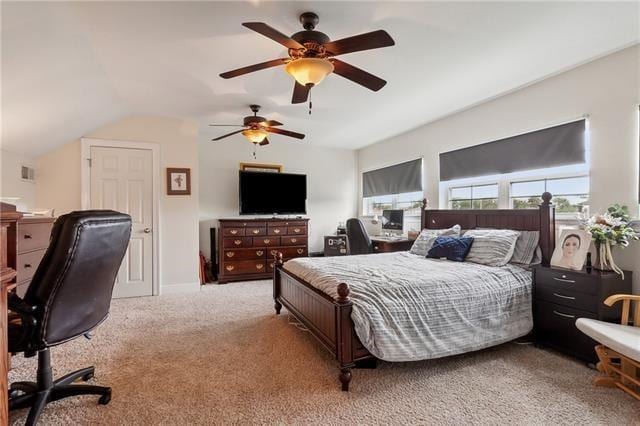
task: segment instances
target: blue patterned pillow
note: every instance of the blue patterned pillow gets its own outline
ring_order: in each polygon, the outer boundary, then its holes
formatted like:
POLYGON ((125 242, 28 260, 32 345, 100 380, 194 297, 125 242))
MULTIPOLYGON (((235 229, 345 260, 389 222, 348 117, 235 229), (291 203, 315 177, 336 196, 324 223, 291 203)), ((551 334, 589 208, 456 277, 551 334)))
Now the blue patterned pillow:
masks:
POLYGON ((452 261, 463 262, 470 250, 473 243, 473 237, 462 237, 439 236, 436 239, 426 257, 429 258, 445 258, 452 261))

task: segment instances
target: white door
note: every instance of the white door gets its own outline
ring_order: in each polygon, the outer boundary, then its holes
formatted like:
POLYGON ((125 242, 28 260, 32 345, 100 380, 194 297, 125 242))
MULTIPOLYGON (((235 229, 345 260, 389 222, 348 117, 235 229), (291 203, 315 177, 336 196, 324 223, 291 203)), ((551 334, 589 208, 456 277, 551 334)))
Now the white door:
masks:
POLYGON ((92 146, 90 157, 90 209, 109 209, 129 214, 132 219, 132 232, 128 248, 118 274, 114 290, 115 298, 153 295, 153 231, 152 227, 153 209, 153 159, 151 150, 92 146))

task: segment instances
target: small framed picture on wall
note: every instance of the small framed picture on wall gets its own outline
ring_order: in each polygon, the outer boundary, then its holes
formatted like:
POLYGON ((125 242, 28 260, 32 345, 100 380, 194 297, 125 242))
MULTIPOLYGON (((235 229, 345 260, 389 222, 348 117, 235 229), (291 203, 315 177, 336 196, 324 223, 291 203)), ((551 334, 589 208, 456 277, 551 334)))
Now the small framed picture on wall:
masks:
POLYGON ((191 195, 190 168, 167 168, 167 195, 191 195))

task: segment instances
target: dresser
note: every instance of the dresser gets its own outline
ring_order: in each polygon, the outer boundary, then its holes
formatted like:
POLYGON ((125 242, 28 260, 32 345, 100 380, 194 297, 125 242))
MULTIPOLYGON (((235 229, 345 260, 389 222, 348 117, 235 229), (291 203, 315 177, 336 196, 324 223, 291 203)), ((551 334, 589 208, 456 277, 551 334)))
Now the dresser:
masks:
POLYGON ((411 240, 407 238, 396 238, 376 237, 372 237, 371 239, 373 247, 373 253, 385 253, 401 251, 406 251, 410 250, 415 240, 411 240))
POLYGON ((594 363, 598 360, 593 348, 598 344, 575 327, 576 319, 582 317, 620 323, 621 303, 608 308, 603 302, 608 296, 621 293, 630 294, 632 287, 632 272, 624 271, 624 280, 616 273, 593 270, 589 273, 585 270, 578 271, 542 266, 535 266, 534 271, 533 305, 535 342, 542 346, 547 346, 590 363, 594 363))
POLYGON ((277 218, 273 219, 220 219, 220 230, 218 239, 219 255, 219 283, 225 283, 235 281, 272 278, 275 261, 273 256, 281 251, 285 261, 297 257, 306 257, 308 253, 308 237, 309 219, 299 219, 285 220, 277 218))
POLYGON ((11 255, 15 249, 16 269, 17 274, 16 281, 17 285, 16 292, 21 298, 26 291, 37 268, 49 244, 51 230, 55 219, 50 217, 23 217, 15 223, 16 228, 8 242, 9 246, 8 250, 11 255))

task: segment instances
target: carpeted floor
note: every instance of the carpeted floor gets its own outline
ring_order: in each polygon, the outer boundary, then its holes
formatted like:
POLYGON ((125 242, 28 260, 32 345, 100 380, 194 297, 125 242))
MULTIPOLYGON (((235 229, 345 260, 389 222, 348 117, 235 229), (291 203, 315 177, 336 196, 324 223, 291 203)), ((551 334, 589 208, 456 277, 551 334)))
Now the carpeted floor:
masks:
MULTIPOLYGON (((56 377, 85 366, 96 365, 95 383, 113 387, 113 399, 108 406, 98 406, 96 397, 78 397, 50 404, 41 419, 43 424, 188 424, 259 423, 458 424, 640 424, 640 403, 618 390, 592 387, 591 380, 595 372, 578 362, 554 353, 527 346, 509 344, 476 353, 443 359, 412 363, 383 363, 375 370, 355 370, 350 393, 339 391, 336 362, 311 336, 288 323, 287 315, 274 316, 270 282, 263 281, 209 286, 196 294, 117 300, 112 303, 112 315, 97 331, 91 341, 80 339, 53 349, 52 356, 56 377)), ((14 357, 10 380, 34 379, 37 360, 14 357)), ((11 413, 12 424, 24 423, 26 410, 11 413)))

